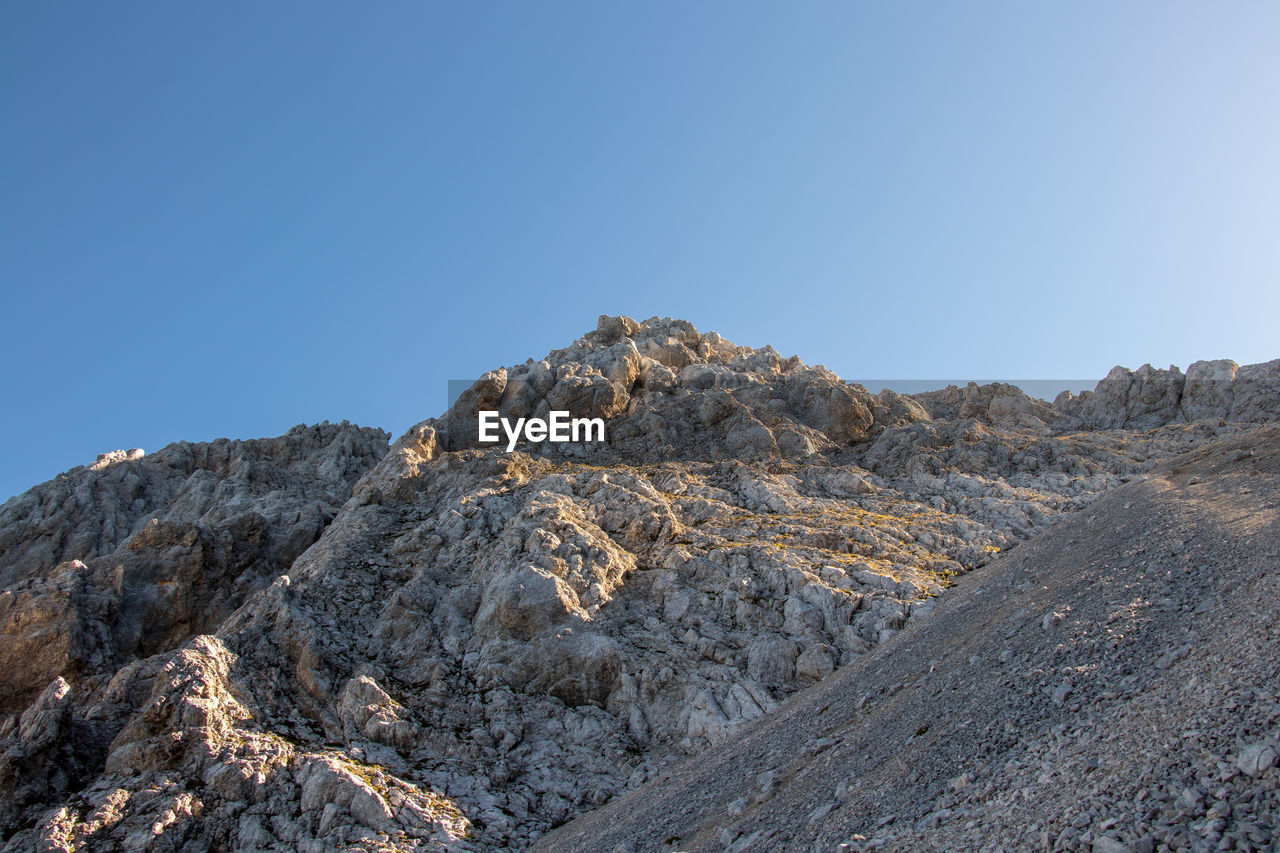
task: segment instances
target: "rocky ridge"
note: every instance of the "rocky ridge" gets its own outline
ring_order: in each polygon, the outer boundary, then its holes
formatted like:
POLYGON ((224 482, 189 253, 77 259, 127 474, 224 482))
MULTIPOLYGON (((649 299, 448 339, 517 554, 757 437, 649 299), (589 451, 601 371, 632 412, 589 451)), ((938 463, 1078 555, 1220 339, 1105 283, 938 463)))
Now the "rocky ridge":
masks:
POLYGON ((388 435, 380 430, 324 424, 294 429, 277 439, 174 444, 148 456, 140 450, 113 452, 12 499, 0 509, 0 710, 6 714, 0 728, 9 733, 0 758, 0 830, 9 832, 23 810, 100 776, 112 740, 139 706, 139 696, 122 691, 120 677, 158 663, 193 636, 212 632, 250 596, 266 587, 317 539, 350 495, 353 485, 385 455, 388 435))
POLYGON ((550 828, 649 781, 673 762, 725 743, 791 695, 866 655, 930 609, 954 579, 1174 454, 1274 417, 1280 362, 1237 369, 1232 362, 1199 362, 1186 372, 1113 371, 1095 392, 1044 404, 1006 385, 957 387, 912 398, 867 390, 768 349, 742 348, 681 321, 603 317, 596 331, 543 360, 487 373, 442 417, 418 424, 384 453, 385 438, 344 426, 341 437, 283 445, 259 490, 255 474, 219 494, 224 471, 153 480, 171 511, 152 524, 127 475, 153 457, 109 459, 13 500, 0 511, 0 617, 15 676, 6 679, 9 715, 0 726, 0 786, 15 792, 2 815, 9 848, 168 849, 523 849, 550 828), (604 445, 528 444, 512 454, 476 441, 476 411, 540 417, 553 408, 608 421, 604 445), (65 648, 110 651, 51 652, 43 669, 18 663, 48 635, 67 637, 65 648), (144 603, 146 632, 122 626, 110 597, 144 603), (56 627, 40 635, 33 613, 56 627), (323 490, 316 514, 302 511, 323 490))

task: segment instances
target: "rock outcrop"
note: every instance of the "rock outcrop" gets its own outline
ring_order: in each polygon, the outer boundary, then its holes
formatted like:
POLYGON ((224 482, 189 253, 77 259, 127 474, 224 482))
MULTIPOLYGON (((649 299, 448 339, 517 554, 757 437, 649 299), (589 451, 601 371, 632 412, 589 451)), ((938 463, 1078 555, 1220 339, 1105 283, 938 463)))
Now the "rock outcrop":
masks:
POLYGON ((486 373, 443 415, 414 426, 387 451, 384 434, 345 426, 301 429, 270 441, 175 446, 152 456, 112 455, 9 502, 0 513, 0 651, 8 674, 0 686, 0 785, 10 795, 0 814, 8 850, 122 846, 131 849, 524 849, 549 830, 660 775, 677 762, 727 744, 790 697, 869 655, 931 609, 957 578, 1178 452, 1274 418, 1273 367, 1202 363, 1182 374, 1113 371, 1094 393, 1046 404, 1010 386, 951 388, 915 398, 865 389, 772 350, 737 346, 679 320, 602 317, 596 330, 542 360, 486 373), (477 411, 519 419, 561 410, 607 422, 604 442, 521 443, 514 452, 478 440, 477 411))
POLYGON ((1275 420, 1280 413, 1280 360, 1241 367, 1231 360, 1221 360, 1193 362, 1184 376, 1174 365, 1163 371, 1145 364, 1136 371, 1115 367, 1094 391, 1075 396, 1066 391, 1054 402, 1054 409, 1064 417, 1061 426, 1091 429, 1147 429, 1179 422, 1214 421, 1261 423, 1275 420))
POLYGON ((352 426, 326 425, 297 428, 277 439, 171 445, 148 457, 138 450, 105 454, 92 465, 72 470, 5 503, 0 516, 0 711, 18 714, 0 758, 0 830, 10 832, 23 807, 63 791, 77 789, 101 774, 112 738, 138 708, 130 682, 147 669, 144 659, 173 652, 190 638, 213 631, 252 594, 266 587, 318 538, 349 496, 353 485, 386 454, 387 433, 352 426))

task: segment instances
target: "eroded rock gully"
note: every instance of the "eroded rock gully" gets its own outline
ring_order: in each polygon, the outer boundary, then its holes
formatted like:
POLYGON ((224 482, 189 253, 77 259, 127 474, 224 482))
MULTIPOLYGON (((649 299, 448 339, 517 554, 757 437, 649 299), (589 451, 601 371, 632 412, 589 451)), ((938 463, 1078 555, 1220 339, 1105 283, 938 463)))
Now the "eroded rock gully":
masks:
POLYGON ((0 708, 0 829, 11 849, 524 849, 550 829, 654 779, 690 756, 724 748, 789 697, 869 655, 932 609, 957 578, 1171 456, 1275 417, 1280 366, 1205 362, 1177 371, 1112 371, 1094 393, 1043 403, 1009 386, 972 386, 910 397, 868 391, 771 349, 742 348, 681 321, 602 317, 597 330, 545 359, 485 374, 444 416, 418 424, 386 450, 386 434, 345 425, 299 428, 278 439, 172 446, 152 455, 115 454, 17 497, 0 509, 0 708), (476 442, 477 410, 524 418, 558 410, 607 420, 606 443, 527 445, 512 453, 476 442))

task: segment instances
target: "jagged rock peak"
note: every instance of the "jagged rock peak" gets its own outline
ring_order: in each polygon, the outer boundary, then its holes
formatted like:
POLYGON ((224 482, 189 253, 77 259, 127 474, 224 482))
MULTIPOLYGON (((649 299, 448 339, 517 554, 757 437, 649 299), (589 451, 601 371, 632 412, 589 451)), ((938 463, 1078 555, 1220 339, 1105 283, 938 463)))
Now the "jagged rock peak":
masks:
POLYGON ((770 346, 755 348, 736 345, 714 332, 701 334, 688 321, 655 317, 640 323, 626 316, 600 316, 596 330, 538 360, 485 373, 441 419, 428 421, 439 450, 482 449, 477 433, 478 412, 489 409, 509 418, 546 417, 551 410, 608 421, 608 440, 600 445, 520 445, 521 450, 537 455, 609 464, 639 464, 673 458, 706 461, 722 459, 813 459, 878 440, 887 430, 936 419, 959 421, 969 419, 1006 428, 1055 433, 1083 429, 1143 429, 1195 421, 1266 423, 1280 416, 1280 360, 1242 367, 1227 359, 1194 362, 1185 375, 1177 368, 1114 368, 1093 392, 1060 395, 1052 404, 1030 397, 1016 386, 998 383, 949 388, 908 397, 887 390, 874 395, 821 366, 807 366, 797 356, 783 357, 770 346))
POLYGON ((803 365, 797 355, 784 359, 769 344, 759 349, 735 344, 713 331, 701 335, 691 322, 679 319, 652 317, 642 323, 625 316, 600 315, 595 331, 587 334, 572 347, 552 352, 548 360, 578 360, 581 352, 630 342, 641 356, 649 357, 676 370, 693 363, 712 363, 729 364, 741 359, 756 356, 754 360, 739 366, 761 373, 780 372, 803 365))
POLYGON ((478 411, 493 410, 508 418, 546 417, 550 411, 568 411, 573 417, 602 418, 609 422, 608 441, 601 446, 544 444, 526 451, 609 464, 624 461, 639 463, 676 458, 705 460, 734 459, 803 458, 870 439, 887 425, 929 418, 925 411, 908 398, 890 393, 875 396, 820 366, 807 366, 796 356, 783 358, 772 347, 754 348, 735 345, 714 332, 701 334, 687 321, 653 317, 641 324, 627 317, 602 316, 595 331, 537 361, 491 371, 480 378, 439 421, 429 421, 445 451, 482 447, 477 435, 478 411))

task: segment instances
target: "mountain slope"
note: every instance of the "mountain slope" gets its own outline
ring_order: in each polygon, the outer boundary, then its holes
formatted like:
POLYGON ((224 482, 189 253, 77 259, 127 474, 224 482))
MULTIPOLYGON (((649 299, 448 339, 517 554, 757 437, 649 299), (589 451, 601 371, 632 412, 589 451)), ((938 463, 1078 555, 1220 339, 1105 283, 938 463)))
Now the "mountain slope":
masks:
POLYGON ((539 850, 923 850, 1034 849, 1152 850, 1155 844, 1217 850, 1225 837, 1238 849, 1272 849, 1280 810, 1275 756, 1280 738, 1280 506, 1280 430, 1270 427, 1184 455, 1144 480, 1122 487, 1033 540, 965 577, 925 620, 749 728, 733 740, 545 838, 539 850))
POLYGON ((595 331, 543 359, 486 373, 444 416, 419 423, 386 451, 371 439, 274 441, 270 465, 242 446, 234 465, 200 469, 136 508, 127 475, 146 458, 73 473, 75 500, 57 480, 4 507, 6 555, 41 555, 60 530, 84 531, 97 556, 53 548, 0 595, 16 688, 0 719, 0 812, 6 850, 57 849, 525 849, 549 830, 626 793, 689 757, 733 741, 744 727, 887 642, 934 608, 957 578, 1180 451, 1244 431, 1275 412, 1268 390, 1280 364, 1113 372, 1095 392, 1046 404, 1005 385, 955 387, 916 398, 867 390, 767 348, 740 347, 679 320, 602 317, 595 331), (559 408, 607 422, 606 440, 566 444, 519 442, 514 452, 478 441, 477 412, 493 408, 506 417, 540 416, 559 408), (258 547, 317 518, 321 523, 345 500, 306 551, 258 547), (63 636, 77 654, 52 649, 40 666, 26 666, 22 652, 63 636), (38 496, 62 495, 63 516, 38 496))

